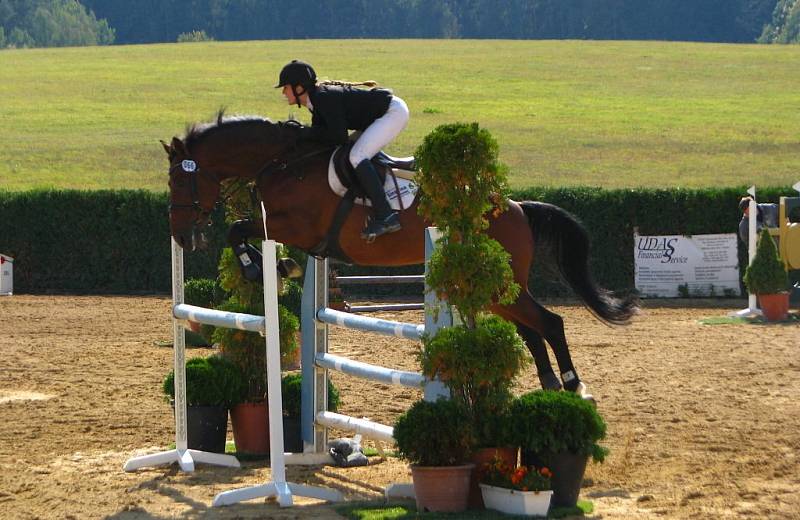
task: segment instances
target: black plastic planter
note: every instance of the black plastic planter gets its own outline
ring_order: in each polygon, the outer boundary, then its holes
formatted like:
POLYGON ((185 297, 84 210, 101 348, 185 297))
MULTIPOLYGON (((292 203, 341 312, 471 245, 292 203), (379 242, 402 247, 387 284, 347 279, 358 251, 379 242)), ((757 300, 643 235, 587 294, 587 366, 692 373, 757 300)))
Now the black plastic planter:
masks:
POLYGON ((193 406, 189 405, 187 409, 187 439, 189 448, 208 452, 221 453, 225 452, 228 410, 223 406, 193 406))
POLYGON ((542 459, 532 452, 523 450, 521 460, 523 465, 533 465, 537 467, 547 466, 553 474, 551 481, 553 493, 551 507, 576 507, 583 479, 589 456, 577 455, 569 453, 560 453, 549 457, 551 460, 550 464, 543 464, 542 459))
POLYGON ((293 417, 283 416, 283 423, 284 447, 284 452, 295 453, 303 453, 303 445, 301 435, 301 425, 299 417, 293 417))

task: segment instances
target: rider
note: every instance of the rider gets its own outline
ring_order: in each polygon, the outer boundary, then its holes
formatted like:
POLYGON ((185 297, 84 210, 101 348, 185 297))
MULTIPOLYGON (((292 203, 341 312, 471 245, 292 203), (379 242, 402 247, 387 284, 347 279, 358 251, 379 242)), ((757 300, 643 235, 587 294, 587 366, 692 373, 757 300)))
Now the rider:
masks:
POLYGON ((274 88, 282 88, 288 103, 307 107, 312 113, 312 125, 302 129, 301 138, 339 145, 347 143, 349 129, 362 131, 351 150, 348 158, 355 169, 358 180, 372 202, 374 216, 368 222, 361 235, 368 243, 383 234, 399 231, 401 227, 398 213, 391 209, 378 174, 371 162, 371 158, 392 141, 408 125, 409 113, 406 103, 386 89, 373 88, 369 90, 353 88, 357 86, 375 87, 375 82, 350 83, 338 81, 328 81, 318 82, 314 69, 306 62, 294 60, 281 69, 278 83, 274 88))

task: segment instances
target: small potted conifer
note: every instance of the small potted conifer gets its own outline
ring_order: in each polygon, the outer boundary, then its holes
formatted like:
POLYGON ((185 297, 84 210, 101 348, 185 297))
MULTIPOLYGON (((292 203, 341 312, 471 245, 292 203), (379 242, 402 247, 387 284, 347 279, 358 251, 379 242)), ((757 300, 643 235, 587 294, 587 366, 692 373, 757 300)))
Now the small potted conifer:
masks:
POLYGON ((474 434, 468 412, 462 404, 454 400, 440 399, 434 402, 421 400, 414 403, 411 408, 399 417, 394 426, 394 435, 399 455, 410 462, 418 511, 445 512, 460 512, 467 508, 471 475, 475 465, 467 462, 474 440, 474 434))
POLYGON ((576 507, 587 462, 591 458, 597 462, 603 462, 608 450, 598 443, 606 434, 606 425, 593 404, 574 393, 548 390, 537 390, 516 398, 511 405, 509 414, 512 419, 510 423, 511 435, 522 451, 521 461, 524 466, 547 467, 552 472, 553 506, 576 507))
MULTIPOLYGON (((209 452, 224 453, 226 440, 228 409, 235 405, 241 397, 243 389, 241 385, 242 379, 237 367, 229 361, 219 356, 198 357, 187 360, 185 367, 186 377, 187 427, 188 448, 209 452)), ((174 370, 165 377, 162 387, 164 393, 174 402, 175 393, 174 386, 174 370)))
POLYGON ((775 242, 766 227, 759 237, 756 254, 752 262, 745 271, 744 282, 750 293, 756 294, 764 317, 769 321, 781 321, 787 318, 789 307, 788 277, 784 264, 780 259, 775 242))
MULTIPOLYGON (((266 348, 263 336, 255 332, 219 327, 214 332, 211 339, 218 344, 223 357, 233 362, 239 369, 243 377, 245 392, 241 402, 231 409, 231 421, 237 452, 262 455, 269 453, 266 365, 266 348)), ((264 316, 263 289, 261 285, 247 281, 243 276, 231 249, 225 249, 221 256, 219 268, 220 274, 220 286, 229 294, 228 298, 217 310, 264 316)), ((281 359, 288 359, 298 348, 297 341, 298 319, 283 306, 278 305, 281 359)))

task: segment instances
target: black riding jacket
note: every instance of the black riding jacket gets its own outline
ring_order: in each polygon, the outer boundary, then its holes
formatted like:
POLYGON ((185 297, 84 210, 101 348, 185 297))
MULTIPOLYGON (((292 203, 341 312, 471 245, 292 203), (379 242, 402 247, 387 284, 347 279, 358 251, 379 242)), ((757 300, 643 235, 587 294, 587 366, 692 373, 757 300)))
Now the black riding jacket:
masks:
POLYGON ((347 142, 348 136, 348 130, 364 130, 376 120, 384 115, 387 110, 392 97, 391 91, 384 89, 377 89, 365 90, 349 86, 327 85, 322 85, 308 92, 312 107, 312 125, 304 129, 302 137, 308 139, 330 144, 343 144, 347 142))

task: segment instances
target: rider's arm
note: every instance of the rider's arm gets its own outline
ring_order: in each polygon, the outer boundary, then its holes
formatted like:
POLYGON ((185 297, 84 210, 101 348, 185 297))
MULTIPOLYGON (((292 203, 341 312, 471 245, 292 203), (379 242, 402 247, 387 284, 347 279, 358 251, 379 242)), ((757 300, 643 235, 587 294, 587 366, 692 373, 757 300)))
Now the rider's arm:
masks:
POLYGON ((348 132, 344 104, 341 98, 334 93, 325 92, 313 97, 313 114, 311 127, 306 127, 301 134, 302 138, 313 140, 329 144, 343 144, 347 142, 348 132))

